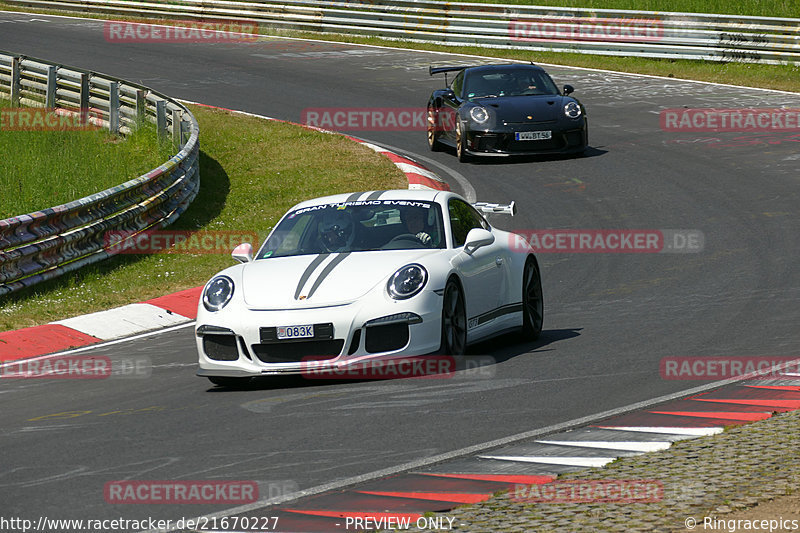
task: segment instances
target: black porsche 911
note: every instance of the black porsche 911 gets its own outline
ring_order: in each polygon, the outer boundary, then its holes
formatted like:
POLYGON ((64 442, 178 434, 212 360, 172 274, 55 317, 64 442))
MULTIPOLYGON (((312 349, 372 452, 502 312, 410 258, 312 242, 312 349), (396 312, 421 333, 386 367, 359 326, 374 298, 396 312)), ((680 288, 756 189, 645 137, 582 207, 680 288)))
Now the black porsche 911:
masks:
POLYGON ((466 161, 473 155, 492 156, 583 153, 588 144, 588 130, 585 110, 579 101, 568 95, 574 91, 573 86, 565 85, 562 93, 544 69, 532 64, 503 64, 466 67, 429 67, 430 75, 453 72, 459 72, 447 87, 433 92, 427 105, 427 133, 430 150, 438 150, 444 145, 454 146, 459 160, 466 161))

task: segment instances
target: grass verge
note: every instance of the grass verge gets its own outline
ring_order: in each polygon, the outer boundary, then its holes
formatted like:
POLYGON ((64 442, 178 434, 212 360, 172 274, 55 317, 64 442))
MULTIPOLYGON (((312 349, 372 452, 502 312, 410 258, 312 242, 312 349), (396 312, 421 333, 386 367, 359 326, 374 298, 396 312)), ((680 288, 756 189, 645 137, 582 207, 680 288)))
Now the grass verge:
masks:
MULTIPOLYGON (((146 123, 123 141, 120 137, 100 129, 84 131, 56 130, 22 131, 10 130, 6 126, 18 124, 23 116, 32 124, 37 119, 46 124, 42 108, 20 108, 0 126, 0 187, 3 196, 0 202, 0 219, 28 213, 72 201, 109 188, 139 176, 166 161, 172 154, 168 142, 159 147, 155 126, 146 123)), ((0 100, 0 115, 11 111, 9 101, 0 100)))
MULTIPOLYGON (((200 125, 202 150, 200 156, 201 189, 193 204, 170 229, 245 232, 255 232, 262 240, 281 215, 295 203, 313 197, 358 190, 407 188, 405 176, 388 160, 369 149, 342 136, 319 133, 293 125, 238 115, 198 106, 190 106, 200 125)), ((233 263, 228 251, 215 254, 189 254, 119 255, 111 259, 0 299, 0 331, 17 329, 148 299, 203 284, 215 272, 233 263)))
POLYGON ((587 9, 610 9, 665 12, 701 13, 743 15, 793 18, 800 17, 800 4, 793 0, 637 0, 500 0, 460 0, 470 3, 483 3, 525 5, 568 7, 587 9))

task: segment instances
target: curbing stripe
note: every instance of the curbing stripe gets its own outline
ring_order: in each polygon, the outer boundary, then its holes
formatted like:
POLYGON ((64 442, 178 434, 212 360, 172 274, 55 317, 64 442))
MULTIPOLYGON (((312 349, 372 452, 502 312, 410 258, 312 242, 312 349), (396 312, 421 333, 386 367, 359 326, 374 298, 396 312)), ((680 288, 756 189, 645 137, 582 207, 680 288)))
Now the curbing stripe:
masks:
POLYGON ((669 441, 649 441, 645 442, 639 441, 563 441, 537 440, 536 443, 555 445, 605 449, 623 451, 645 452, 658 451, 668 449, 673 443, 669 441))
POLYGON ((133 335, 141 332, 155 330, 184 323, 191 319, 185 317, 147 303, 135 303, 105 311, 93 313, 55 322, 56 323, 102 340, 112 340, 133 335))
POLYGON ((62 325, 52 323, 13 331, 0 332, 0 362, 12 361, 93 344, 103 340, 62 325))
POLYGON ((587 467, 602 467, 616 459, 616 457, 581 457, 537 456, 508 456, 480 455, 479 458, 506 461, 559 465, 564 466, 587 467))

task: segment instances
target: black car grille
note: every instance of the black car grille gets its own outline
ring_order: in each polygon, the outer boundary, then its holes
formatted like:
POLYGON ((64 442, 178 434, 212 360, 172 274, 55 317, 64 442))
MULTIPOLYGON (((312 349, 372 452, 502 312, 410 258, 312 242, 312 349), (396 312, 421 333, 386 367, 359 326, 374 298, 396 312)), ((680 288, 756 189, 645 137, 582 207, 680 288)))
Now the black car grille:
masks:
POLYGON ((272 343, 253 344, 251 348, 258 359, 265 363, 279 363, 321 360, 334 358, 340 354, 344 343, 344 339, 327 339, 321 340, 279 341, 272 343))
POLYGON ((203 336, 203 348, 206 355, 212 360, 227 361, 234 361, 238 359, 239 355, 236 344, 236 337, 233 335, 219 335, 207 334, 203 336))
POLYGON ((366 333, 365 348, 368 353, 376 353, 392 351, 400 349, 408 344, 409 338, 409 329, 408 324, 403 323, 401 324, 392 324, 376 326, 371 326, 366 328, 366 333))

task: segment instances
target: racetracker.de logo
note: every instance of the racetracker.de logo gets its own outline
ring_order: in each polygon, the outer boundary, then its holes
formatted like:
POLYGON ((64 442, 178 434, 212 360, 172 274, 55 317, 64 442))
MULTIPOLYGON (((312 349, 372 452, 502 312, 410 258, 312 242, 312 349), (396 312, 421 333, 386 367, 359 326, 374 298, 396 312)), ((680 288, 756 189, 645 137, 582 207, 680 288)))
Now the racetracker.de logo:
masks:
POLYGON ((318 357, 306 357, 302 362, 302 374, 306 379, 361 380, 393 379, 412 378, 439 378, 443 379, 452 378, 458 369, 456 358, 452 356, 443 355, 437 356, 399 357, 383 360, 379 359, 359 362, 341 366, 331 365, 328 361, 318 357))
POLYGON ((145 254, 168 253, 199 254, 227 254, 244 242, 254 243, 258 241, 258 236, 255 232, 215 231, 192 231, 150 230, 137 233, 116 230, 104 233, 104 248, 111 254, 145 254))
POLYGON ((660 373, 663 380, 716 380, 740 377, 760 378, 767 377, 778 377, 786 375, 800 375, 800 359, 796 357, 750 357, 742 356, 736 357, 715 356, 711 357, 670 357, 662 358, 660 362, 660 373))
POLYGON ((104 497, 107 504, 238 504, 251 503, 258 500, 258 483, 254 481, 162 481, 115 481, 107 482, 104 486, 104 497))
POLYGON ((783 132, 800 133, 800 109, 794 108, 728 108, 724 109, 706 108, 691 109, 679 108, 671 108, 660 111, 660 125, 662 130, 667 132, 783 132))
POLYGON ((174 21, 174 25, 163 25, 151 20, 145 19, 139 22, 115 21, 105 21, 104 26, 104 36, 106 41, 112 43, 210 43, 233 42, 251 42, 259 40, 259 25, 256 21, 238 20, 210 19, 201 21, 183 20, 174 21))
POLYGON ((698 253, 704 249, 704 234, 698 230, 660 230, 548 229, 546 230, 515 230, 510 236, 510 246, 512 250, 524 253, 534 252, 539 253, 698 253))
POLYGON ((662 482, 655 480, 557 480, 549 483, 530 485, 524 485, 518 484, 512 487, 509 493, 513 501, 523 503, 650 503, 662 501, 664 491, 662 482))
POLYGON ((586 18, 546 16, 542 17, 519 19, 512 19, 509 23, 509 35, 512 40, 519 41, 568 41, 629 42, 658 41, 663 38, 663 27, 660 20, 652 19, 610 18, 586 18))
POLYGON ((336 131, 425 131, 427 122, 426 109, 422 108, 305 108, 301 114, 301 123, 313 127, 336 131))
POLYGON ((66 379, 104 379, 112 376, 112 363, 110 358, 106 356, 60 356, 16 361, 5 363, 0 370, 0 377, 6 378, 29 379, 33 378, 66 379))
POLYGON ((100 114, 96 111, 91 109, 74 111, 57 108, 5 108, 0 110, 0 131, 69 131, 96 130, 100 129, 100 114))

